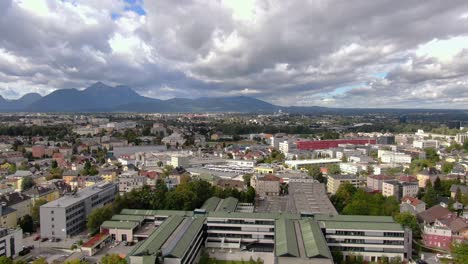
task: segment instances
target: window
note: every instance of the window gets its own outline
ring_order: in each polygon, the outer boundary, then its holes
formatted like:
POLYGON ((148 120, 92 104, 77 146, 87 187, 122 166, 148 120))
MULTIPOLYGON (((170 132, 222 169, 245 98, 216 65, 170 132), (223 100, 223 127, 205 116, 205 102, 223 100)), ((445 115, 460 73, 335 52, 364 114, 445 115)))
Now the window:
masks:
POLYGON ((54 214, 54 210, 51 210, 51 214, 54 214))

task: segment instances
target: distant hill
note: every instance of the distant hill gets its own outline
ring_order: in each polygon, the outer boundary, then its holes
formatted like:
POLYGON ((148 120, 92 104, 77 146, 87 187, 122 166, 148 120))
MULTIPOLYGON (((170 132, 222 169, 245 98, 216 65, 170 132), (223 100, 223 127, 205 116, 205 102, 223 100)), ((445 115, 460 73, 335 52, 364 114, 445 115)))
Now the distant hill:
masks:
POLYGON ((0 111, 21 111, 33 103, 34 103, 42 98, 41 94, 35 93, 29 93, 27 94, 26 94, 20 98, 15 100, 10 100, 4 99, 1 95, 0 98, 0 111))

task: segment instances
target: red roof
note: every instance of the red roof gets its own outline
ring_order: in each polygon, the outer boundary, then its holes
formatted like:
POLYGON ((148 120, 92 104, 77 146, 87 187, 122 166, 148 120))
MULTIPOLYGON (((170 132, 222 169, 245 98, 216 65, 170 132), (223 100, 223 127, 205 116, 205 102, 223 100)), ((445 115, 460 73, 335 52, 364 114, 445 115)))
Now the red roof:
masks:
POLYGON ((399 179, 400 182, 418 182, 417 178, 412 176, 400 176, 399 179))
POLYGON ((266 181, 281 181, 281 178, 278 177, 272 174, 268 174, 260 178, 259 179, 259 180, 266 181))
POLYGON ((393 179, 393 177, 384 175, 372 175, 367 177, 377 180, 386 180, 393 179))
POLYGON ((99 242, 104 238, 109 235, 108 230, 104 229, 102 232, 94 236, 89 240, 83 244, 83 247, 91 247, 95 245, 99 242))
POLYGON ((413 206, 417 206, 417 205, 421 204, 422 201, 418 199, 413 197, 406 196, 402 198, 402 202, 409 203, 413 205, 413 206))

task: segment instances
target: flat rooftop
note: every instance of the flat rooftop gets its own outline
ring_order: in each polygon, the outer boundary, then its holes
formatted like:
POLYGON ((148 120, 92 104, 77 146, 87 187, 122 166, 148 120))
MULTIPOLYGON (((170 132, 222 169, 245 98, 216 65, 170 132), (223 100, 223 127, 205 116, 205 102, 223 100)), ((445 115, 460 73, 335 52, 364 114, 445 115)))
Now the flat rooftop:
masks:
POLYGON ((41 206, 47 208, 66 207, 70 206, 101 192, 102 191, 109 188, 114 188, 115 184, 106 182, 105 181, 101 181, 92 186, 83 189, 78 191, 74 194, 68 194, 56 200, 50 202, 41 206))

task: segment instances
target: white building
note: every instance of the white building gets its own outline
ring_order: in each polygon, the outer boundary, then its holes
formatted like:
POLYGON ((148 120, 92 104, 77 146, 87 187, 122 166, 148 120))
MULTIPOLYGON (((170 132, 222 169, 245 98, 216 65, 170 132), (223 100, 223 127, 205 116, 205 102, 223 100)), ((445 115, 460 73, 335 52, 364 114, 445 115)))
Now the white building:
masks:
POLYGON ((4 256, 14 258, 18 256, 19 256, 19 252, 23 250, 23 233, 22 229, 18 228, 16 229, 12 229, 0 228, 0 256, 4 256))
POLYGON ((439 141, 437 140, 417 140, 413 141, 413 147, 416 148, 422 149, 431 148, 438 148, 439 146, 439 141))
POLYGON ((460 133, 456 135, 455 141, 460 144, 462 144, 466 141, 468 140, 468 133, 460 133))
POLYGON ((171 164, 174 168, 178 167, 182 167, 187 168, 189 165, 189 157, 185 156, 178 155, 174 155, 172 156, 171 157, 171 164))
POLYGON ((354 174, 354 175, 366 170, 367 170, 367 165, 355 163, 341 163, 339 164, 341 172, 341 173, 346 174, 354 174))
POLYGON ((325 166, 333 164, 338 164, 342 161, 339 159, 309 159, 305 160, 289 160, 285 161, 285 164, 289 167, 295 169, 300 169, 310 165, 321 166, 325 166))
POLYGON ((291 142, 287 140, 280 142, 278 147, 280 152, 286 154, 295 149, 296 149, 296 146, 294 142, 291 142))
POLYGON ((382 163, 395 163, 400 164, 411 163, 412 158, 411 155, 410 155, 403 153, 390 151, 384 150, 378 150, 378 158, 380 158, 382 163))

